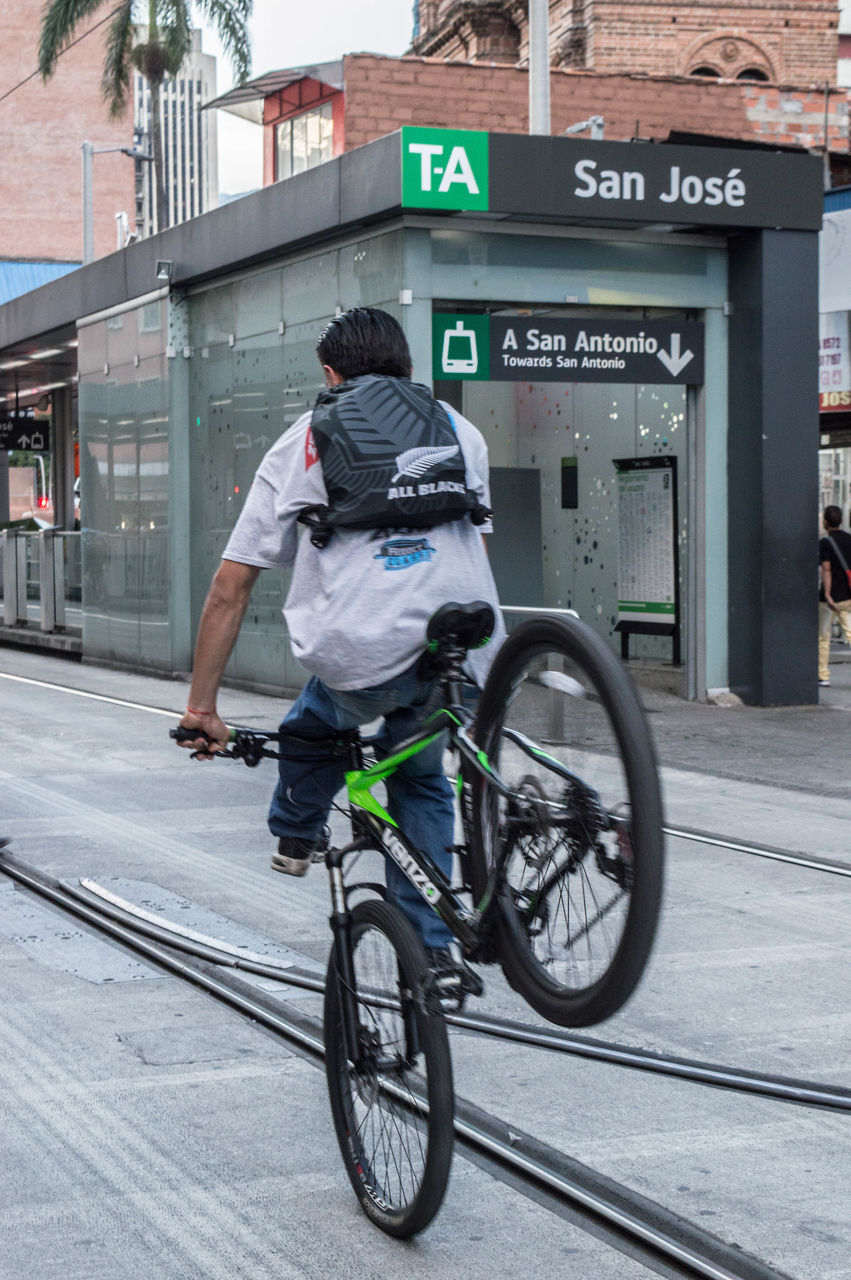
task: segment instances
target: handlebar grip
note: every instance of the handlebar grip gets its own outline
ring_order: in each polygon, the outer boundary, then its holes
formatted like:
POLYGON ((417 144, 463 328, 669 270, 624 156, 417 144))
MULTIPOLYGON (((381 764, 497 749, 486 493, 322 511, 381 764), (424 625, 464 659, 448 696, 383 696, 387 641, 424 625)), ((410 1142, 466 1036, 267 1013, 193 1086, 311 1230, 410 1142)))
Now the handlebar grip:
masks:
POLYGON ((169 737, 178 743, 191 742, 201 738, 208 742, 213 741, 210 737, 200 729, 190 729, 180 727, 169 730, 169 737))

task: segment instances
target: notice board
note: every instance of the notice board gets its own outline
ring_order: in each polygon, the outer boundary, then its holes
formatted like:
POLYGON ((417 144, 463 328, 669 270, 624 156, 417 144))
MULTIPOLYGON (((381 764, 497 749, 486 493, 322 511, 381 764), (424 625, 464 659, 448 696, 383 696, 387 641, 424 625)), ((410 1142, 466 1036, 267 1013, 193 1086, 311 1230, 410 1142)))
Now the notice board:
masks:
POLYGON ((674 639, 674 664, 679 666, 679 574, 677 532, 677 460, 675 456, 653 456, 614 460, 617 476, 618 512, 618 620, 616 628, 622 635, 622 654, 627 657, 628 633, 668 635, 674 639))

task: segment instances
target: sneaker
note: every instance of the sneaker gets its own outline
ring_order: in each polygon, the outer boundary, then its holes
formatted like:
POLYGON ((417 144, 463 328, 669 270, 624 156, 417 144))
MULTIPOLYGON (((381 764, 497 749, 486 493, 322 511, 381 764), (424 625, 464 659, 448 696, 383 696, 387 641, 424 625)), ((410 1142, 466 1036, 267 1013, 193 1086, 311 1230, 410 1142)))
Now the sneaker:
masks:
POLYGON ((294 837, 279 837, 277 852, 273 854, 270 865, 272 869, 281 873, 300 877, 304 876, 310 868, 315 845, 315 841, 307 841, 294 837))
POLYGON ((330 828, 326 825, 323 829, 320 835, 313 844, 312 859, 312 863, 325 863, 326 854, 331 845, 331 833, 330 828))
POLYGON ((819 679, 818 684, 821 687, 830 687, 830 679, 819 679))
POLYGON ((447 946, 442 948, 426 947, 426 954, 432 976, 430 993, 440 1008, 446 1009, 446 1001, 454 1002, 455 1009, 460 1010, 468 993, 478 996, 483 995, 483 985, 478 975, 465 963, 456 959, 451 948, 447 946))

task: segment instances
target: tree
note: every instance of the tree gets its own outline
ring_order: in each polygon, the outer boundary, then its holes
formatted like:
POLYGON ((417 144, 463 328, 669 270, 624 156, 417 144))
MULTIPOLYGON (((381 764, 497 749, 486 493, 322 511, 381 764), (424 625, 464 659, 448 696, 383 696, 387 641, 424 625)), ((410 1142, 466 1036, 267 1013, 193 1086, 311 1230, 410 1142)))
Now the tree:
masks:
MULTIPOLYGON (((132 68, 137 69, 150 85, 151 98, 153 162, 158 230, 164 229, 168 223, 160 117, 161 87, 164 79, 177 74, 190 47, 192 23, 191 0, 121 0, 111 12, 107 29, 106 54, 101 83, 111 118, 121 116, 132 97, 132 68), (138 29, 144 29, 146 38, 139 40, 138 29)), ((195 0, 196 9, 216 30, 232 65, 238 83, 244 82, 250 70, 250 51, 247 26, 254 0, 195 0)), ((83 21, 103 7, 104 0, 47 0, 43 15, 39 51, 39 70, 46 81, 52 74, 58 59, 83 21)))

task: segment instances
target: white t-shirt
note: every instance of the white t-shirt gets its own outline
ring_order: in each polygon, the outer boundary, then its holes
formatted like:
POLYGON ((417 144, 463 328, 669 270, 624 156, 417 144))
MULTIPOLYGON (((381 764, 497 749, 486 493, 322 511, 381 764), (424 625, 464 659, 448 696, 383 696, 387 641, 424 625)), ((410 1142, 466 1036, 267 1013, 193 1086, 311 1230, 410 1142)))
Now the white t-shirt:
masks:
MULTIPOLYGON (((493 605, 499 630, 486 650, 471 654, 471 665, 480 680, 503 632, 494 581, 480 533, 490 531, 488 524, 477 529, 467 517, 426 530, 413 532, 336 530, 325 549, 313 547, 308 530, 296 522, 303 508, 328 503, 322 468, 310 431, 311 414, 306 412, 280 438, 261 461, 244 506, 222 558, 263 568, 295 565, 284 613, 295 658, 330 687, 344 691, 379 685, 408 669, 425 647, 428 618, 445 602, 484 600, 493 605)), ((467 487, 487 506, 489 502, 487 447, 478 429, 447 405, 465 459, 467 487)))

